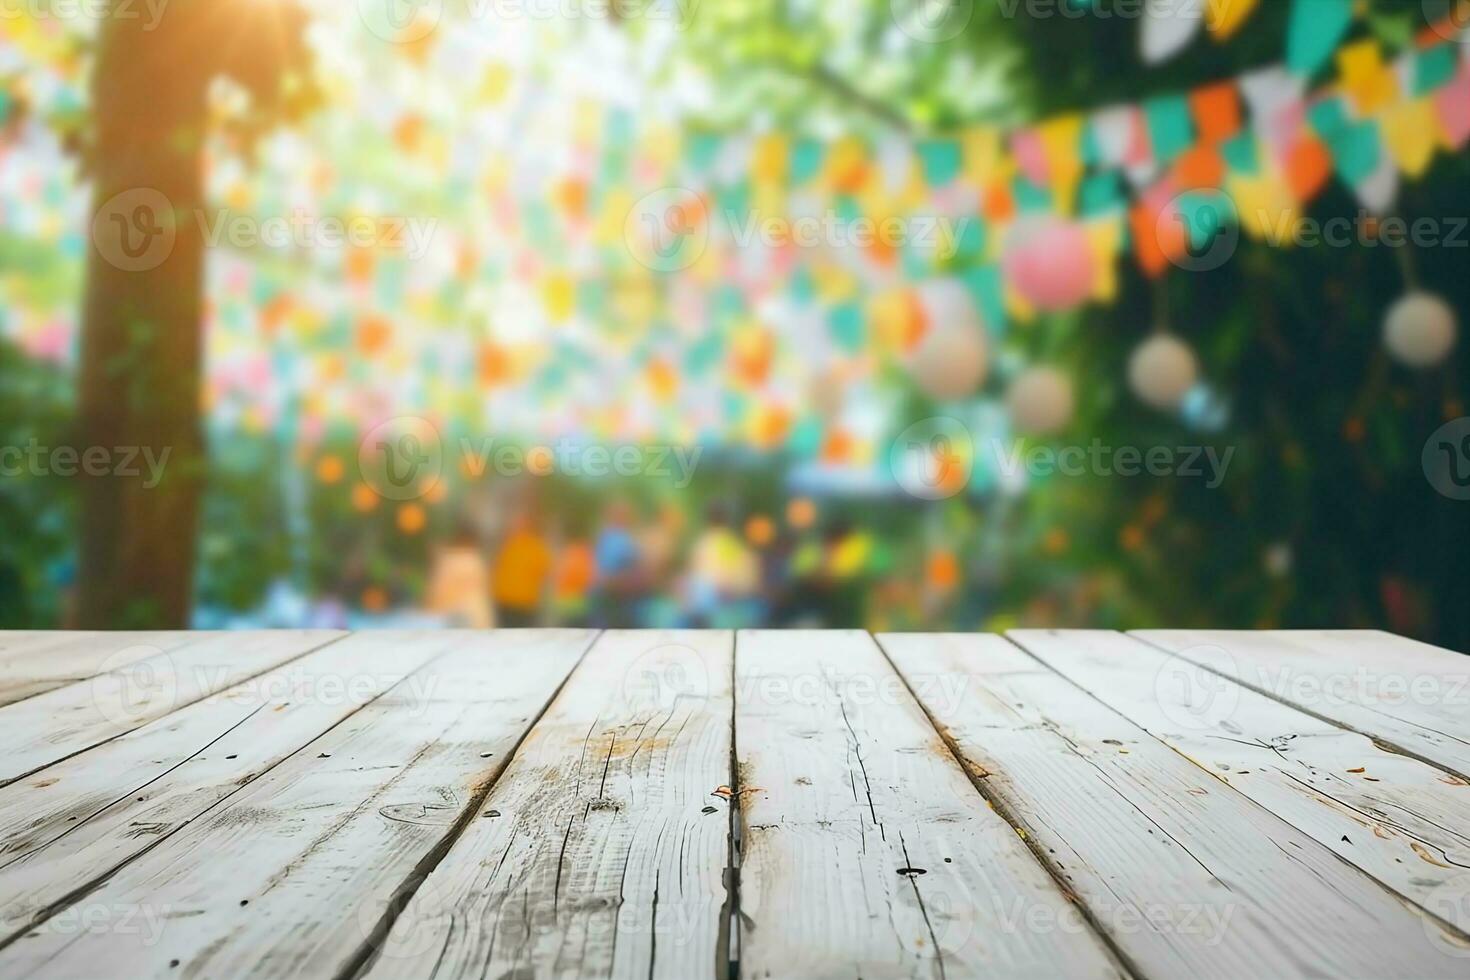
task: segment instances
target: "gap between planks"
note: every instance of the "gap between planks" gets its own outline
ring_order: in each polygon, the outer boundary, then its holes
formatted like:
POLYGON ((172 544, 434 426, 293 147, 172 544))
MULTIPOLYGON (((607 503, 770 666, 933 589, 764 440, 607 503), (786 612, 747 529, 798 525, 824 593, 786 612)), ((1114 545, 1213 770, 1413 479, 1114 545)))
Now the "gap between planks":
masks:
MULTIPOLYGON (((493 661, 483 660, 486 655, 494 655, 498 647, 512 646, 506 653, 515 652, 517 646, 513 638, 504 633, 494 636, 446 632, 433 635, 438 648, 430 653, 398 684, 392 685, 386 693, 390 698, 381 694, 352 711, 318 734, 307 737, 300 747, 280 758, 254 779, 247 781, 203 812, 185 821, 170 834, 168 842, 156 842, 89 886, 88 892, 115 884, 123 891, 123 897, 155 904, 169 898, 169 909, 198 907, 215 915, 215 928, 219 929, 219 902, 208 898, 213 892, 190 892, 189 866, 195 852, 208 853, 231 847, 231 842, 246 843, 256 838, 251 834, 241 839, 234 827, 239 818, 254 812, 265 813, 271 805, 285 806, 292 800, 299 806, 278 811, 284 815, 293 815, 291 819, 277 827, 274 835, 261 828, 262 839, 283 835, 288 839, 301 836, 290 828, 292 824, 317 806, 318 798, 329 801, 334 799, 332 779, 342 780, 349 772, 365 770, 343 770, 341 775, 320 771, 321 764, 306 758, 305 753, 315 752, 317 745, 351 757, 354 744, 361 746, 361 754, 373 755, 373 741, 361 738, 376 730, 389 737, 395 727, 394 718, 410 728, 422 726, 433 719, 427 713, 432 706, 457 700, 465 702, 466 707, 483 715, 486 708, 473 709, 473 704, 495 705, 504 703, 505 694, 495 694, 505 686, 502 680, 493 688, 483 688, 483 682, 493 677, 493 661), (431 688, 421 691, 406 684, 412 677, 424 675, 433 664, 443 664, 445 670, 439 671, 448 690, 442 700, 431 688), (183 851, 171 843, 174 835, 188 832, 192 840, 183 842, 183 851), (236 806, 235 800, 250 796, 256 807, 236 806), (472 680, 478 685, 461 692, 462 684, 472 680), (172 856, 156 850, 160 845, 172 848, 172 856), (158 888, 170 888, 160 897, 155 893, 158 888)), ((516 674, 506 678, 515 680, 510 689, 524 691, 532 700, 516 695, 530 712, 530 716, 522 720, 506 719, 507 723, 516 721, 515 738, 522 739, 585 652, 593 635, 589 632, 561 631, 543 631, 529 638, 531 648, 547 655, 559 649, 555 659, 536 669, 529 680, 523 681, 516 674), (536 673, 555 683, 538 691, 541 681, 533 679, 536 673), (571 660, 563 659, 562 653, 571 654, 571 660), (545 643, 558 644, 555 648, 546 648, 545 643)), ((80 963, 87 963, 92 956, 101 956, 111 965, 120 962, 125 969, 130 961, 132 966, 127 972, 142 974, 150 971, 160 976, 171 973, 172 967, 179 965, 178 959, 168 966, 156 959, 163 951, 135 947, 119 940, 114 946, 78 950, 79 956, 70 956, 69 965, 57 967, 64 973, 75 973, 80 963)), ((213 967, 234 974, 250 973, 252 968, 242 967, 244 963, 257 961, 256 972, 264 969, 267 952, 273 951, 272 942, 279 939, 288 951, 299 949, 320 951, 318 946, 300 944, 319 942, 309 923, 303 923, 310 934, 304 939, 298 935, 284 937, 256 936, 241 959, 235 959, 233 967, 217 964, 213 967)), ((359 844, 373 843, 372 828, 385 827, 376 833, 397 833, 402 844, 407 846, 418 840, 426 841, 425 851, 431 851, 433 842, 444 833, 435 830, 440 824, 437 819, 420 823, 406 817, 407 823, 382 822, 373 820, 353 824, 369 831, 367 836, 359 834, 359 844)), ((344 963, 351 965, 367 958, 373 936, 370 930, 353 934, 354 919, 361 929, 368 925, 359 916, 349 917, 345 934, 330 923, 325 924, 331 940, 342 943, 342 955, 333 957, 330 972, 340 972, 338 968, 344 963)), ((364 870, 373 885, 375 875, 391 893, 412 882, 414 866, 396 867, 391 859, 375 862, 369 859, 364 870)), ((237 888, 233 876, 244 880, 237 886, 242 890, 250 888, 249 880, 260 877, 258 854, 257 860, 249 864, 227 865, 219 882, 227 889, 237 888), (230 867, 245 874, 230 875, 230 867)), ((468 775, 473 768, 492 773, 492 779, 485 781, 486 789, 503 765, 508 754, 499 743, 494 753, 483 753, 478 758, 495 757, 495 762, 473 765, 468 761, 454 763, 468 775)), ((365 806, 360 795, 352 795, 335 805, 339 811, 349 815, 365 806)), ((269 914, 271 902, 252 902, 251 918, 239 920, 239 925, 247 927, 260 914, 269 914)), ((430 772, 431 782, 414 789, 406 787, 401 791, 422 800, 423 794, 432 795, 436 785, 430 772)), ((184 932, 171 933, 170 942, 186 946, 197 938, 186 927, 184 932)), ((30 954, 34 965, 45 964, 56 955, 67 953, 66 944, 53 950, 52 955, 30 954)), ((392 646, 395 640, 394 634, 355 634, 361 643, 371 635, 375 641, 392 646)), ((280 898, 269 891, 286 882, 282 877, 274 881, 264 893, 250 893, 251 899, 280 898)), ((368 802, 399 778, 395 775, 389 782, 375 788, 364 784, 368 802)), ((390 753, 378 760, 384 762, 412 761, 400 753, 390 753)), ((475 726, 461 724, 459 738, 473 738, 475 726)), ((221 952, 215 942, 208 950, 197 950, 204 959, 221 952)), ((231 938, 236 929, 232 928, 218 936, 219 941, 231 938)), ((12 964, 18 948, 7 952, 4 961, 12 964)), ((380 740, 388 750, 394 749, 394 739, 380 740)), ((473 714, 460 711, 465 722, 474 722, 473 714)), ((405 775, 410 771, 402 765, 375 768, 402 769, 405 775)), ((528 665, 537 658, 526 659, 525 653, 517 653, 528 665)), ((455 720, 451 717, 442 724, 453 726, 455 720)), ((411 748, 407 741, 398 739, 405 749, 411 748)), ((340 903, 328 902, 328 906, 337 907, 340 903)), ((288 885, 295 886, 298 882, 293 878, 288 885)), ((411 782, 424 783, 423 779, 417 778, 411 782)), ((420 852, 410 851, 410 859, 420 852)), ((322 965, 318 958, 316 973, 322 965)), ((377 911, 375 902, 369 911, 377 911)), ((195 927, 201 920, 192 920, 195 927)), ((331 872, 330 867, 318 867, 331 872)), ((333 827, 345 826, 334 822, 333 827)), ((396 640, 403 642, 401 634, 396 640)))
POLYGON ((1470 782, 1470 657, 1382 631, 1348 631, 1346 640, 1339 631, 1134 630, 1126 634, 1151 647, 1333 725, 1371 738, 1384 749, 1408 756, 1470 782), (1460 716, 1437 718, 1431 706, 1400 698, 1378 708, 1366 702, 1381 693, 1357 689, 1357 698, 1346 698, 1331 690, 1334 680, 1348 680, 1343 668, 1352 668, 1362 681, 1397 679, 1408 689, 1422 680, 1443 686, 1442 697, 1462 709, 1460 716), (1363 657, 1359 643, 1369 638, 1414 658, 1414 664, 1371 663, 1363 657), (1333 653, 1344 658, 1333 673, 1324 672, 1319 661, 1333 653), (1291 679, 1308 681, 1307 689, 1292 691, 1291 679), (1461 731, 1444 731, 1436 725, 1459 725, 1461 731), (1270 664, 1262 655, 1264 647, 1274 655, 1270 664), (1314 685, 1316 697, 1307 696, 1314 685))

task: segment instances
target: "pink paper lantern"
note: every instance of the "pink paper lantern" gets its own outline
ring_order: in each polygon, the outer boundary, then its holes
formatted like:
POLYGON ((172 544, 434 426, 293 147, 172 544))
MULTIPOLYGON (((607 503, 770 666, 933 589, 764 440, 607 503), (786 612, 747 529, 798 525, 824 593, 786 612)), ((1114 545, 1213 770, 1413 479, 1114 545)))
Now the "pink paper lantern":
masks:
POLYGON ((1096 264, 1085 230, 1080 224, 1051 217, 1024 218, 1012 229, 1003 264, 1007 281, 1028 303, 1043 312, 1059 312, 1075 308, 1090 298, 1096 278, 1096 264))

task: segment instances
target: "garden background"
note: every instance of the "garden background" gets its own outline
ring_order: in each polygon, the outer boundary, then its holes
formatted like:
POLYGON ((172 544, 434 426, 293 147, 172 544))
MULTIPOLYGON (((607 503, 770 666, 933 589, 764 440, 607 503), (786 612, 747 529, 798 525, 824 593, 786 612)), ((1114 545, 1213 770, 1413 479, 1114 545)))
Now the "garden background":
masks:
POLYGON ((24 0, 0 18, 0 448, 0 627, 222 627, 392 623, 799 624, 899 629, 1077 626, 1382 627, 1466 650, 1470 473, 1464 346, 1454 336, 1470 305, 1470 70, 1464 6, 1451 0, 905 0, 575 3, 570 0, 188 0, 88 3, 24 0))

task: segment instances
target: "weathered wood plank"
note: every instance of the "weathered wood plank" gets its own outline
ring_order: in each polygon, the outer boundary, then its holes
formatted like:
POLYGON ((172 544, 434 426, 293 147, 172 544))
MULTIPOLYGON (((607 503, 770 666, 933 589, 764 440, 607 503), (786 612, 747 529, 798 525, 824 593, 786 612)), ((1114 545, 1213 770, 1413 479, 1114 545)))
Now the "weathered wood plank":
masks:
POLYGON ((33 929, 0 953, 0 975, 165 977, 334 976, 353 969, 376 933, 390 901, 470 816, 515 746, 578 660, 593 634, 555 631, 459 633, 455 647, 106 880, 72 906, 33 929), (74 924, 123 909, 145 912, 131 930, 81 930, 74 924))
POLYGON ((728 920, 724 874, 729 856, 728 796, 715 793, 731 782, 732 670, 733 634, 724 632, 616 632, 604 633, 527 739, 483 806, 483 816, 469 825, 397 921, 370 975, 376 977, 662 977, 671 980, 724 975, 722 933, 728 920))
POLYGON ((740 877, 740 973, 746 977, 1088 977, 1121 975, 1121 970, 1091 928, 1046 932, 1015 927, 997 900, 1001 895, 1058 922, 1074 922, 1062 892, 1011 827, 990 809, 874 643, 865 632, 742 632, 738 635, 736 731, 743 830, 740 877))
POLYGON ((1470 778, 1470 657, 1381 631, 1230 631, 1146 630, 1131 635, 1231 677, 1252 688, 1373 737, 1470 778))
POLYGON ((11 659, 23 653, 28 653, 65 643, 103 635, 101 631, 56 631, 34 630, 0 630, 0 670, 11 659))
POLYGON ((159 631, 155 632, 61 632, 14 634, 14 639, 0 638, 0 707, 113 670, 125 667, 140 660, 221 635, 217 633, 192 633, 184 631, 159 631))
POLYGON ((1470 902, 1446 902, 1443 895, 1466 888, 1465 871, 1470 868, 1470 784, 1424 762, 1380 748, 1369 738, 1333 725, 1122 634, 1097 631, 1022 631, 1010 634, 1021 646, 1125 717, 1225 783, 1308 835, 1392 890, 1465 930, 1470 929, 1470 902))
POLYGON ((113 738, 277 666, 345 635, 336 630, 302 630, 294 631, 209 634, 197 640, 135 660, 101 674, 0 708, 0 742, 8 748, 0 760, 0 786, 35 772, 55 762, 113 738))
MULTIPOLYGON (((1361 976, 1406 978, 1454 975, 1465 967, 1443 944, 1441 929, 1315 841, 1204 771, 1070 681, 999 636, 967 635, 882 635, 878 639, 953 745, 974 768, 987 773, 983 786, 1046 858, 1141 975, 1227 980, 1243 977, 1361 976), (971 682, 959 697, 938 682, 958 675, 971 682)), ((1030 923, 1032 913, 1011 896, 1001 896, 1016 923, 1030 923)))
POLYGON ((329 645, 0 789, 0 911, 0 943, 28 925, 33 917, 144 852, 396 684, 425 663, 463 641, 454 633, 362 633, 329 645))
MULTIPOLYGON (((86 640, 107 637, 108 632, 95 630, 0 630, 0 666, 13 656, 86 640)), ((114 636, 125 636, 129 634, 117 633, 114 636)))

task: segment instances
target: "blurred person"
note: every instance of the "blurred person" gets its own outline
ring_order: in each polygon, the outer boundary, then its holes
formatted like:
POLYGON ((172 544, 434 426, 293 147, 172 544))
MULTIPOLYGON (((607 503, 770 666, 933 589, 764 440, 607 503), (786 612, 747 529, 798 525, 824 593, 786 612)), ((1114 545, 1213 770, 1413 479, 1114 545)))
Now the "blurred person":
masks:
POLYGON ((626 500, 618 499, 609 505, 594 544, 594 556, 596 572, 595 589, 596 593, 595 608, 596 625, 608 628, 631 628, 637 624, 636 607, 644 582, 639 542, 634 530, 636 511, 626 500))
POLYGON ((478 537, 468 525, 461 525, 448 543, 437 548, 433 556, 426 595, 426 607, 429 612, 444 617, 449 626, 482 629, 494 626, 494 615, 489 602, 488 572, 478 537))
POLYGON ((689 567, 689 593, 695 625, 722 626, 750 620, 757 612, 761 580, 761 566, 757 556, 732 526, 725 508, 717 504, 709 507, 704 527, 693 545, 689 567))
POLYGON ((686 521, 684 512, 673 503, 665 502, 652 520, 637 534, 640 556, 642 586, 645 596, 638 611, 638 620, 645 628, 676 628, 683 623, 684 610, 676 589, 676 580, 680 565, 682 537, 686 521))
POLYGON ((533 514, 524 511, 513 519, 509 532, 501 544, 494 561, 492 591, 502 627, 510 628, 525 628, 535 626, 539 621, 543 599, 553 562, 551 550, 533 514))
POLYGON ((671 585, 675 574, 685 520, 683 512, 676 506, 670 503, 665 503, 651 522, 637 534, 639 553, 643 577, 651 589, 657 592, 666 592, 671 585))
POLYGON ((552 604, 556 621, 561 625, 580 626, 587 624, 590 611, 590 595, 596 576, 596 563, 592 544, 584 537, 574 537, 564 543, 555 558, 552 604))

